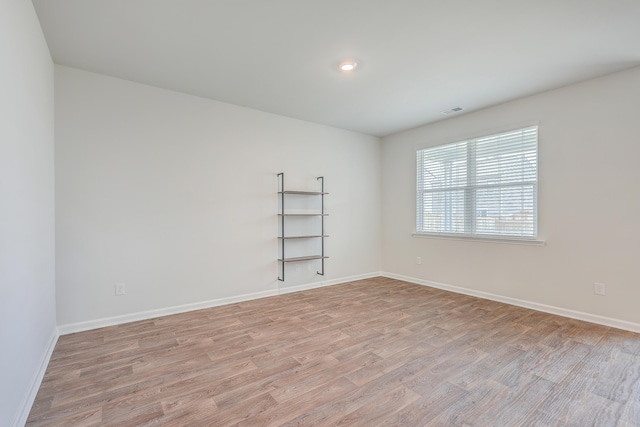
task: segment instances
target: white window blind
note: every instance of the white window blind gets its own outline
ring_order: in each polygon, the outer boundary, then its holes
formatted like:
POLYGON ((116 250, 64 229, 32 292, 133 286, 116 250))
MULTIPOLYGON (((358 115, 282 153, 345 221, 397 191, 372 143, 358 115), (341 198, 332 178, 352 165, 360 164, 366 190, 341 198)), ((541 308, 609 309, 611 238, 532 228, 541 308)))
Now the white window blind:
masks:
POLYGON ((537 238, 537 162, 538 128, 534 126, 526 128, 430 148, 417 151, 417 192, 416 233, 440 234, 502 236, 521 238, 537 238))

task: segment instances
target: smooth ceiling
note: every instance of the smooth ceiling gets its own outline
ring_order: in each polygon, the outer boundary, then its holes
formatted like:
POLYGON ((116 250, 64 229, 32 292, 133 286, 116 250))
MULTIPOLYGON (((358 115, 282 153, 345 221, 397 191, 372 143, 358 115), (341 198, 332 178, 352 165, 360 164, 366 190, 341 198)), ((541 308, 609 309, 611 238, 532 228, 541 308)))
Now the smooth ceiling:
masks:
POLYGON ((640 0, 423 0, 33 0, 51 52, 56 63, 238 105, 372 135, 383 136, 449 117, 440 112, 459 106, 465 109, 459 114, 635 66, 640 65, 640 0), (350 76, 338 73, 337 62, 344 57, 355 57, 362 67, 350 76))

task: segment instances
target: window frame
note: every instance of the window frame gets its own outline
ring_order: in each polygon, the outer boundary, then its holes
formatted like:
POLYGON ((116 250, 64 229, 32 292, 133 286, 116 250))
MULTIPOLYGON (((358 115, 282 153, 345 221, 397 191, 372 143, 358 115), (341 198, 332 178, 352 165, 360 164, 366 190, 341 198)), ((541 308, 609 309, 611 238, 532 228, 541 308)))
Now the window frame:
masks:
MULTIPOLYGON (((540 124, 534 122, 506 128, 479 133, 469 137, 445 141, 432 145, 415 148, 416 173, 415 180, 414 230, 411 236, 423 238, 469 240, 496 243, 507 243, 531 245, 544 245, 545 241, 540 238, 539 191, 540 124), (478 233, 476 222, 477 213, 475 207, 477 190, 483 187, 475 184, 475 171, 476 161, 475 144, 477 140, 529 129, 536 128, 535 155, 535 180, 526 182, 533 185, 533 225, 534 231, 533 235, 527 236, 508 234, 478 233), (466 144, 467 160, 466 170, 468 175, 472 171, 472 176, 467 176, 463 187, 465 194, 464 212, 465 224, 463 232, 448 232, 426 231, 418 230, 419 214, 424 215, 424 209, 419 210, 419 196, 426 192, 419 187, 425 183, 420 179, 419 160, 421 151, 462 143, 466 144)), ((508 183, 504 185, 496 185, 495 189, 507 188, 516 184, 508 183)))

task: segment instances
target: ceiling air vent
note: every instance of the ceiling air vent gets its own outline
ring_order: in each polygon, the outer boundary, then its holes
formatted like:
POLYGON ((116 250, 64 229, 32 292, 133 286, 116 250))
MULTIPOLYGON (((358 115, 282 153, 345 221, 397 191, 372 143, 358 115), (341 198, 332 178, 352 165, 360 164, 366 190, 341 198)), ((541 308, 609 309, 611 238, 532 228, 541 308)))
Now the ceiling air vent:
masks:
POLYGON ((451 109, 443 111, 442 110, 442 114, 450 114, 457 113, 463 110, 463 108, 461 107, 456 107, 451 109))

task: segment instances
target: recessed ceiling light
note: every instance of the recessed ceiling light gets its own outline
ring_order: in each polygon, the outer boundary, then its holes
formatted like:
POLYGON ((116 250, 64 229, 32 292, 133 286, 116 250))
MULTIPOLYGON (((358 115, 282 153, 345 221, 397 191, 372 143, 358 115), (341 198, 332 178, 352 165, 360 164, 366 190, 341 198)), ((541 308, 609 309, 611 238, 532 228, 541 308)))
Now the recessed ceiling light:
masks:
POLYGON ((357 67, 357 63, 356 61, 351 59, 347 59, 340 62, 338 66, 338 69, 343 72, 350 72, 354 71, 357 67))

